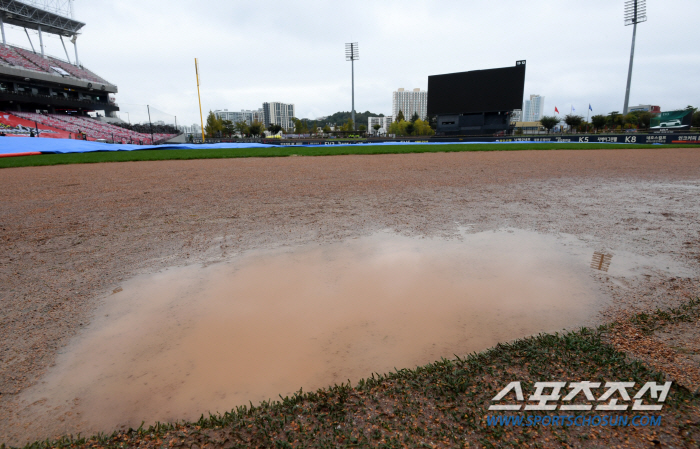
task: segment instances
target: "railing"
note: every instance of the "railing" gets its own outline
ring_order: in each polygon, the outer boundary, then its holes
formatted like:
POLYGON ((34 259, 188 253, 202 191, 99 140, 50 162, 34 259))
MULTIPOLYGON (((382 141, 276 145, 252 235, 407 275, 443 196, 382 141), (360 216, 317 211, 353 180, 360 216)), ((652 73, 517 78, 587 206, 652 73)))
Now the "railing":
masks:
MULTIPOLYGON (((204 143, 262 143, 262 138, 209 138, 207 137, 204 143)), ((202 144, 201 133, 199 138, 195 137, 191 140, 186 141, 186 143, 191 143, 198 144, 202 144)))
POLYGON ((42 99, 59 100, 65 102, 72 102, 81 103, 92 106, 97 105, 113 105, 109 103, 104 103, 93 100, 87 100, 69 97, 65 97, 56 95, 51 95, 35 94, 23 92, 14 91, 6 90, 0 90, 0 95, 8 95, 25 97, 29 97, 33 99, 42 100, 42 99))

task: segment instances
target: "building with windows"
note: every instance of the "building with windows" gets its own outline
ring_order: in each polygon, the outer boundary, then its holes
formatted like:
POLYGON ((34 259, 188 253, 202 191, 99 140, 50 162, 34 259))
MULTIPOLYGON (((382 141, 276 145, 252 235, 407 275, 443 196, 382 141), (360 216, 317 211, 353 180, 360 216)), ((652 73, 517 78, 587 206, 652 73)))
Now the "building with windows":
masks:
POLYGON ((405 120, 410 120, 414 113, 417 113, 421 120, 426 120, 427 114, 428 92, 416 88, 411 91, 407 91, 403 88, 399 88, 398 91, 393 92, 392 109, 393 117, 397 117, 400 110, 402 112, 405 120))
POLYGON ((212 111, 218 119, 232 121, 234 124, 242 121, 249 125, 256 121, 262 123, 264 122, 263 108, 256 110, 229 111, 228 109, 212 111))
POLYGON ((640 105, 636 106, 632 106, 628 108, 629 112, 649 112, 653 114, 656 114, 661 113, 660 106, 650 105, 640 105))
POLYGON ((386 116, 384 117, 369 117, 367 130, 369 134, 376 135, 384 135, 388 133, 389 127, 393 121, 393 116, 386 116), (375 125, 379 125, 381 127, 377 130, 373 129, 375 125))
POLYGON ((295 106, 294 104, 286 104, 278 102, 269 102, 263 103, 263 122, 266 128, 271 124, 275 124, 280 126, 286 130, 294 128, 295 106))
POLYGON ((178 126, 178 130, 186 134, 201 134, 201 128, 198 124, 194 124, 191 126, 178 126))
POLYGON ((542 118, 544 109, 544 103, 545 97, 538 95, 530 95, 530 99, 525 101, 523 105, 521 121, 528 122, 538 122, 542 118))

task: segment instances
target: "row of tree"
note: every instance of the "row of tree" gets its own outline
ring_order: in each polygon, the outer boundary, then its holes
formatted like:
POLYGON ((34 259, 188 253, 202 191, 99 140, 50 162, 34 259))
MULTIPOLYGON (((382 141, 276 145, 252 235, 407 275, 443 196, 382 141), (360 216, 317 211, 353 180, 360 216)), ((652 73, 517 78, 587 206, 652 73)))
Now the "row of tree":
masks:
MULTIPOLYGON (((392 122, 387 133, 399 136, 428 136, 436 134, 429 122, 420 119, 417 113, 414 113, 410 120, 406 121, 403 112, 399 111, 397 115, 396 120, 392 122)), ((375 125, 375 130, 379 129, 378 125, 375 125)))
MULTIPOLYGON (((323 133, 331 133, 332 131, 328 123, 303 119, 293 118, 293 128, 285 129, 281 126, 277 124, 270 124, 267 128, 261 123, 256 121, 249 125, 245 122, 241 121, 234 123, 231 121, 218 118, 211 110, 208 115, 204 130, 207 137, 232 137, 236 135, 251 137, 256 137, 262 135, 265 131, 269 131, 272 135, 276 135, 281 131, 291 134, 317 134, 320 127, 323 133)), ((353 122, 351 118, 349 118, 340 126, 334 125, 336 131, 351 132, 355 131, 353 122)), ((366 125, 359 125, 359 131, 366 131, 366 125)))
POLYGON ((115 125, 132 131, 141 133, 146 134, 154 133, 165 134, 179 134, 179 132, 175 126, 166 124, 167 125, 153 124, 152 126, 148 123, 139 124, 119 123, 112 123, 115 125))
MULTIPOLYGON (((649 129, 653 115, 649 112, 643 111, 637 111, 631 112, 625 115, 621 114, 617 111, 613 111, 607 115, 595 115, 590 118, 590 122, 588 122, 581 116, 570 114, 566 115, 563 119, 556 116, 543 116, 539 123, 548 131, 550 131, 562 122, 568 126, 570 130, 579 132, 590 131, 618 131, 632 129, 649 129)), ((700 127, 700 110, 689 105, 686 109, 693 111, 692 124, 693 127, 700 127)))

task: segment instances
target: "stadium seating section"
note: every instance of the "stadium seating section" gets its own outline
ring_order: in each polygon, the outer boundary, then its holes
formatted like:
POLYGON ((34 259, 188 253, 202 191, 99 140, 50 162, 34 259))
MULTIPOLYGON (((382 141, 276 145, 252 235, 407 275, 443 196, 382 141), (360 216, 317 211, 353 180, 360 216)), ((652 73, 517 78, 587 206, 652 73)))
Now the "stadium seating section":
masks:
MULTIPOLYGON (((73 133, 75 139, 81 132, 85 133, 90 140, 104 139, 106 141, 110 142, 114 141, 118 143, 136 143, 151 144, 151 134, 143 134, 106 123, 101 122, 93 118, 80 116, 73 116, 61 114, 43 114, 24 112, 10 112, 15 116, 40 123, 55 128, 73 133)), ((159 143, 167 140, 175 136, 174 134, 159 134, 154 134, 154 143, 159 143)))
POLYGON ((73 77, 91 82, 105 84, 109 84, 107 81, 85 68, 49 56, 43 57, 31 51, 16 47, 9 46, 7 47, 0 45, 0 64, 8 66, 13 66, 40 72, 49 73, 58 73, 52 67, 58 67, 62 69, 73 77))

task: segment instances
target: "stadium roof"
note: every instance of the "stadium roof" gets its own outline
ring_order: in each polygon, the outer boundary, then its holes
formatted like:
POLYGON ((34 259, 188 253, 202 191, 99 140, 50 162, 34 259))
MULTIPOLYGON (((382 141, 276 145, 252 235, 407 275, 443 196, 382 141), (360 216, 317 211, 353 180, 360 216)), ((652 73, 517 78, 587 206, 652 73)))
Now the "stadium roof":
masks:
POLYGON ((40 25, 43 32, 69 37, 78 33, 81 28, 86 24, 36 7, 20 1, 12 0, 0 0, 0 15, 5 23, 36 30, 40 25))

